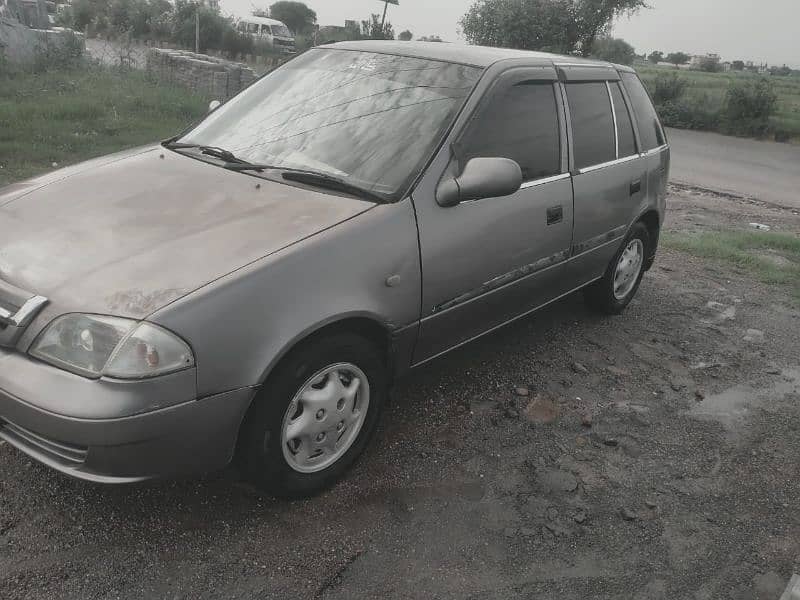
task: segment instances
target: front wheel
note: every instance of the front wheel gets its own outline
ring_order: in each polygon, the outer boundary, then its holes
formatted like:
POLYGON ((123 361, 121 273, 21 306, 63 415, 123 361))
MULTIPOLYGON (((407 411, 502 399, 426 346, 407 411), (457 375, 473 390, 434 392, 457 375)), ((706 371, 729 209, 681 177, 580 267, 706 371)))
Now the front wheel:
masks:
POLYGON ((644 265, 650 242, 650 235, 644 224, 640 222, 634 225, 618 251, 609 264, 603 277, 586 288, 584 294, 589 307, 608 314, 620 314, 634 297, 639 286, 644 273, 644 265))
POLYGON ((348 334, 340 334, 312 341, 292 352, 270 377, 256 398, 243 424, 239 447, 240 459, 249 480, 259 487, 277 496, 300 497, 313 495, 337 481, 362 452, 375 429, 387 394, 386 370, 374 345, 359 336, 348 334))

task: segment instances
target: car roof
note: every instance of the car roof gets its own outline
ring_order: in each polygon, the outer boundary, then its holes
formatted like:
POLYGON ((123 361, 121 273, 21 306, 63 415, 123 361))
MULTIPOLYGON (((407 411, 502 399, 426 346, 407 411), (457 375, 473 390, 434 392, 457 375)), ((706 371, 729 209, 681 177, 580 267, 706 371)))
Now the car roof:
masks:
POLYGON ((499 61, 511 59, 526 59, 533 65, 578 66, 616 68, 620 70, 633 72, 632 68, 603 61, 568 55, 560 55, 542 52, 441 42, 427 42, 380 40, 362 40, 341 42, 324 45, 328 48, 399 55, 425 59, 444 61, 486 68, 499 61))
POLYGON ((240 19, 240 21, 257 24, 274 25, 286 25, 282 22, 274 19, 264 17, 256 16, 245 16, 240 19))

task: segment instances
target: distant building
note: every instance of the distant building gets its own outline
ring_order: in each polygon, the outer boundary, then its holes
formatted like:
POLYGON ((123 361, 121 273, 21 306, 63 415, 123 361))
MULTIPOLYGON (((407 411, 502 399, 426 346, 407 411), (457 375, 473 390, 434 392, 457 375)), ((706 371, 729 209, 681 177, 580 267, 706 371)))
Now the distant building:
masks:
POLYGON ((693 55, 690 59, 689 68, 694 69, 701 69, 705 65, 709 64, 718 65, 720 64, 720 58, 719 54, 713 53, 702 55, 693 55))

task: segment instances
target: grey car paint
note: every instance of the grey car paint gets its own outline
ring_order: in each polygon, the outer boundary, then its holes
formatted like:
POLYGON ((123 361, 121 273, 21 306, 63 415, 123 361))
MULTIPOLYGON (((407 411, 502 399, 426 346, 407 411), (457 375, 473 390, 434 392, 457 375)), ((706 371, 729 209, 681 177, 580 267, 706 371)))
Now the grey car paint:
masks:
POLYGON ((118 482, 223 467, 233 455, 238 429, 255 392, 286 352, 314 332, 334 323, 370 323, 390 341, 392 366, 398 374, 562 296, 600 276, 629 226, 649 210, 661 216, 669 162, 668 147, 585 174, 575 172, 571 161, 569 112, 561 95, 562 176, 527 183, 515 194, 444 207, 436 203, 436 189, 443 178, 455 176, 451 148, 488 89, 513 70, 528 70, 560 87, 560 81, 589 76, 616 77, 616 68, 606 63, 520 51, 419 43, 363 42, 332 45, 341 50, 393 53, 480 66, 486 70, 441 145, 402 201, 379 205, 342 194, 319 192, 231 172, 152 146, 92 161, 0 190, 0 278, 49 300, 13 348, 0 348, 0 436, 42 462, 67 473, 95 481, 118 482), (179 334, 194 350, 196 367, 170 375, 143 381, 90 380, 32 359, 26 353, 36 336, 54 317, 70 311, 95 312, 149 320, 179 334), (558 227, 546 227, 545 210, 554 203, 564 208, 564 220, 558 227), (628 184, 642 173, 642 190, 630 196, 628 184))

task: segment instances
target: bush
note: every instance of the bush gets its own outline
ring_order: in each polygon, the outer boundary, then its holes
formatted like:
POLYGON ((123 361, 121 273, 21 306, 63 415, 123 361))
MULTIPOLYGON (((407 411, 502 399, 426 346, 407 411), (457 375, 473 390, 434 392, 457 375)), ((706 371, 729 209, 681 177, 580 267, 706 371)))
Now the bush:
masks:
POLYGON ((754 81, 732 83, 726 93, 723 111, 724 128, 726 132, 737 134, 763 136, 769 132, 769 118, 776 112, 778 99, 777 95, 771 82, 764 77, 754 81))
POLYGON ((679 76, 674 72, 657 75, 652 86, 652 94, 654 103, 658 105, 670 102, 676 102, 683 96, 688 86, 688 80, 679 76))
POLYGON ((720 113, 706 93, 701 95, 671 100, 656 106, 660 118, 664 126, 686 129, 705 130, 715 130, 719 127, 720 119, 720 113))
POLYGON ((254 42, 251 36, 240 33, 231 27, 224 30, 222 38, 221 48, 230 58, 235 59, 240 56, 253 53, 254 42))

